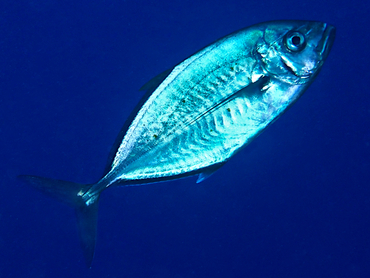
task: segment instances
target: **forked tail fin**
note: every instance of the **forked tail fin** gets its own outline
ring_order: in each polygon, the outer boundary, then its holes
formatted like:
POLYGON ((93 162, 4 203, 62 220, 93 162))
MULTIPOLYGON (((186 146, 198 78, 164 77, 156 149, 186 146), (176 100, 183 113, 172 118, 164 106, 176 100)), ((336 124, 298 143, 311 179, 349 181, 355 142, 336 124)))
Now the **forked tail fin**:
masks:
POLYGON ((89 189, 93 185, 87 185, 64 181, 34 176, 22 175, 18 177, 30 183, 32 186, 48 195, 57 199, 75 208, 82 248, 88 267, 91 267, 94 254, 97 230, 97 217, 99 196, 97 197, 93 203, 86 204, 82 197, 89 189))

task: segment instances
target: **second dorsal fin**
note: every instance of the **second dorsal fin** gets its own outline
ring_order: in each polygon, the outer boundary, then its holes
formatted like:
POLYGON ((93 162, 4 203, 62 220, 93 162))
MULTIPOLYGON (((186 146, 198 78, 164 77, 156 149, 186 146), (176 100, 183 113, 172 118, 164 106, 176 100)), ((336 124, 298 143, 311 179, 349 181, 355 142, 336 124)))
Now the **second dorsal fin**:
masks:
POLYGON ((172 71, 174 67, 171 68, 159 74, 150 80, 140 88, 140 91, 154 91, 166 78, 172 71))

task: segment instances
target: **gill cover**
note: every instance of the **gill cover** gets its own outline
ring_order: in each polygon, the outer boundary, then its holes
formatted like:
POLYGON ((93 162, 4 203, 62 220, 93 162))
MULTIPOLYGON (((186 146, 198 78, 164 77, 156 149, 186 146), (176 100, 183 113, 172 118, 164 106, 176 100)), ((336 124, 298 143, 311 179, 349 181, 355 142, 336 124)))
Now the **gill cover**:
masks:
POLYGON ((310 80, 317 74, 319 69, 324 61, 331 46, 332 41, 326 39, 330 34, 332 38, 336 29, 324 23, 320 24, 313 22, 298 25, 293 28, 282 24, 277 28, 272 29, 266 28, 264 37, 257 49, 264 68, 268 73, 286 83, 293 84, 304 84, 310 80))

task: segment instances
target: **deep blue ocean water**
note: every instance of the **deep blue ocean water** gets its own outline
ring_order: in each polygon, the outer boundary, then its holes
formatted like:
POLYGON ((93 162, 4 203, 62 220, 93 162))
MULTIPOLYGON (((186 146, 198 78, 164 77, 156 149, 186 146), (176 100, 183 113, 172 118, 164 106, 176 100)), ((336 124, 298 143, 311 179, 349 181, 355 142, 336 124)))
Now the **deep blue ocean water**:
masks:
POLYGON ((152 0, 98 1, 19 0, 0 2, 0 175, 0 277, 145 277, 149 278, 236 277, 370 277, 370 96, 369 84, 370 4, 365 1, 292 1, 288 0, 244 1, 156 1, 152 0), (16 178, 18 174, 31 174, 92 184, 102 176, 109 151, 122 125, 143 94, 137 90, 152 77, 176 64, 206 45, 231 32, 256 23, 278 19, 302 19, 324 21, 337 26, 337 38, 328 59, 317 79, 299 101, 250 145, 210 178, 197 185, 194 178, 138 187, 109 189, 103 193, 100 202, 97 247, 92 269, 86 268, 79 242, 73 209, 40 194, 16 178))

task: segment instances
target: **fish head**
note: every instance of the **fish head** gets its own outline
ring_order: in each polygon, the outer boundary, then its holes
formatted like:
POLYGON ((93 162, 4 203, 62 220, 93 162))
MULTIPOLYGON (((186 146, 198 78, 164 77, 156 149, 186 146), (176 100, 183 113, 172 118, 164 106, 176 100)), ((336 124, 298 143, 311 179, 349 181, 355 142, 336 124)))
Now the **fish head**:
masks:
POLYGON ((270 24, 266 24, 263 30, 263 37, 257 47, 257 54, 259 55, 262 66, 266 74, 283 82, 294 85, 305 84, 311 83, 320 70, 329 53, 335 38, 335 28, 327 23, 307 21, 277 21, 270 24))

